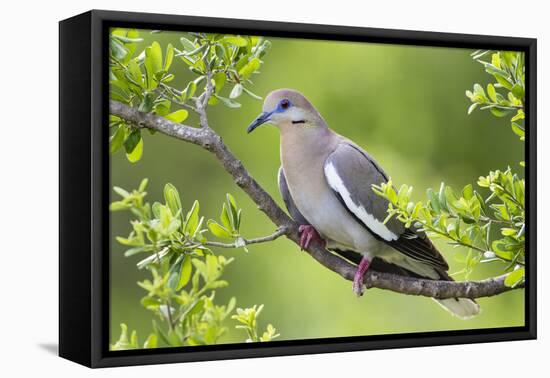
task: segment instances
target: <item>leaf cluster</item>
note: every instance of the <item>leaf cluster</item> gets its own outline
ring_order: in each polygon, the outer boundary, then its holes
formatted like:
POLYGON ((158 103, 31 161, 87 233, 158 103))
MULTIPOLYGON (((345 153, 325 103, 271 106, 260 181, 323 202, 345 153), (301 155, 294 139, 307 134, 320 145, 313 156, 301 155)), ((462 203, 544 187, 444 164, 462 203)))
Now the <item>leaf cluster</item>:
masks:
MULTIPOLYGON (((208 105, 215 105, 219 103, 231 108, 237 108, 242 105, 236 101, 243 93, 256 99, 262 99, 250 90, 253 75, 258 73, 263 62, 262 58, 270 47, 270 42, 259 37, 241 36, 218 34, 190 33, 185 37, 181 37, 179 46, 173 46, 170 42, 164 49, 156 40, 138 52, 138 47, 143 40, 136 29, 122 29, 118 28, 111 31, 109 52, 110 98, 137 108, 142 112, 156 114, 177 123, 182 123, 189 117, 189 111, 197 112, 197 103, 210 89, 208 105), (175 61, 182 61, 195 78, 180 88, 172 84, 180 68, 174 68, 175 61)), ((143 155, 143 141, 141 129, 134 127, 118 117, 111 116, 109 123, 110 133, 110 152, 115 153, 123 147, 129 162, 138 162, 143 155)))
POLYGON ((486 72, 493 77, 494 82, 487 84, 486 89, 481 85, 477 83, 473 85, 473 90, 467 90, 466 95, 472 103, 468 109, 468 115, 478 107, 482 110, 488 109, 495 117, 502 117, 511 116, 511 127, 514 133, 523 141, 525 137, 525 114, 524 109, 526 88, 525 85, 525 58, 523 52, 479 50, 471 54, 472 58, 484 66, 486 72), (483 59, 490 56, 490 61, 483 59))
MULTIPOLYGON (((227 304, 220 305, 215 302, 216 290, 226 287, 229 283, 222 279, 223 271, 233 260, 214 254, 207 244, 207 235, 208 229, 204 227, 204 217, 200 216, 200 206, 197 200, 187 212, 182 208, 180 195, 174 185, 166 184, 163 191, 164 201, 151 204, 145 201, 147 182, 145 178, 136 190, 129 191, 114 186, 114 191, 122 198, 112 203, 110 207, 111 211, 128 210, 135 217, 131 222, 132 230, 128 237, 117 237, 118 242, 128 247, 125 253, 126 257, 142 254, 148 255, 137 263, 138 269, 145 269, 150 272, 151 277, 137 283, 146 293, 140 304, 154 314, 153 332, 146 343, 147 347, 156 347, 158 338, 164 345, 171 346, 215 344, 227 331, 225 321, 235 309, 236 299, 232 297, 227 304)), ((228 194, 222 208, 222 226, 209 219, 208 224, 216 224, 228 233, 221 236, 240 238, 238 233, 241 216, 241 212, 232 196, 228 194)), ((137 334, 133 333, 128 337, 127 325, 123 325, 119 340, 111 346, 113 350, 138 348, 137 334)))
POLYGON ((236 326, 236 328, 245 330, 248 336, 246 342, 266 342, 271 341, 279 336, 280 336, 272 325, 273 324, 268 324, 265 331, 260 335, 258 331, 257 319, 263 309, 263 304, 258 307, 255 304, 253 307, 245 309, 238 308, 236 314, 231 317, 236 320, 241 324, 236 326))
POLYGON ((129 336, 128 326, 124 323, 120 323, 121 331, 119 338, 115 343, 110 346, 110 349, 114 351, 122 350, 137 349, 144 348, 142 349, 156 348, 158 343, 157 337, 155 333, 151 333, 142 346, 140 346, 138 339, 137 331, 133 330, 129 336))
MULTIPOLYGON (((389 201, 386 222, 394 217, 403 223, 406 227, 425 232, 430 236, 443 238, 456 247, 464 247, 468 250, 464 272, 468 275, 478 263, 505 262, 504 270, 510 271, 519 266, 523 270, 525 255, 525 236, 524 181, 509 169, 505 171, 495 171, 479 178, 478 185, 481 190, 488 189, 489 195, 485 197, 470 184, 466 185, 458 195, 450 186, 442 183, 438 191, 429 188, 426 193, 428 198, 426 202, 412 200, 413 187, 404 184, 397 190, 391 181, 373 186, 374 192, 389 201)), ((515 285, 524 279, 522 275, 518 280, 506 284, 515 285)))

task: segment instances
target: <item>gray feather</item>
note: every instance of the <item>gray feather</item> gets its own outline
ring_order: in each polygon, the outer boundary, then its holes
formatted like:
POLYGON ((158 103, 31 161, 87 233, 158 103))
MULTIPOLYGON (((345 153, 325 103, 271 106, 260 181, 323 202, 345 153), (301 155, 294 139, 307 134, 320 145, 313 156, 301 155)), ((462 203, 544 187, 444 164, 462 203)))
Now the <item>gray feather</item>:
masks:
POLYGON ((393 217, 384 226, 398 237, 393 240, 389 240, 357 214, 357 208, 361 207, 378 222, 383 222, 387 215, 388 201, 374 193, 371 185, 389 181, 387 175, 370 155, 352 142, 343 140, 325 162, 325 166, 332 165, 337 173, 347 193, 338 190, 331 186, 343 204, 354 218, 359 222, 374 236, 410 258, 432 266, 443 271, 448 270, 448 265, 442 256, 423 232, 412 229, 406 229, 402 223, 393 217), (343 197, 348 194, 355 207, 350 206, 343 197))
POLYGON ((291 196, 284 173, 282 166, 278 170, 278 183, 280 192, 287 209, 292 219, 301 225, 308 225, 310 224, 300 212, 296 206, 291 196))

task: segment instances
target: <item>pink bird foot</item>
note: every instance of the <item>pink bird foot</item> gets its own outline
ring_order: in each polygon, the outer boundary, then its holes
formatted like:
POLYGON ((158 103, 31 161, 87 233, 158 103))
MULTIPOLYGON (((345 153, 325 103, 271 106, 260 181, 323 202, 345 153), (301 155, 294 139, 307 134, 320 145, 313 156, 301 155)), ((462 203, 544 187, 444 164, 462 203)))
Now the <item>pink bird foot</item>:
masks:
POLYGON ((309 225, 299 225, 300 242, 299 244, 302 251, 308 248, 312 240, 318 240, 324 246, 326 246, 326 242, 318 233, 313 226, 309 225))
POLYGON ((353 292, 359 297, 363 295, 364 291, 364 286, 363 282, 364 276, 370 265, 370 261, 365 257, 363 257, 358 266, 356 272, 354 276, 353 285, 353 292))

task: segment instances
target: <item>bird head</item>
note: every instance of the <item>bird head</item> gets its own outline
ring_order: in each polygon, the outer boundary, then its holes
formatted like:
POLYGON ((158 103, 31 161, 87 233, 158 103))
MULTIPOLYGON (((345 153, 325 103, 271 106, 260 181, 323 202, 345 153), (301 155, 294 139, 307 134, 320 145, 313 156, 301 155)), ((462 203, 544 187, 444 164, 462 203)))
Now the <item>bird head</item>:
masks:
POLYGON ((267 123, 275 125, 282 131, 284 131, 301 128, 309 128, 324 127, 325 123, 322 120, 320 115, 310 102, 300 92, 290 89, 279 89, 270 93, 266 98, 263 105, 262 112, 247 128, 247 132, 250 133, 259 126, 267 123))

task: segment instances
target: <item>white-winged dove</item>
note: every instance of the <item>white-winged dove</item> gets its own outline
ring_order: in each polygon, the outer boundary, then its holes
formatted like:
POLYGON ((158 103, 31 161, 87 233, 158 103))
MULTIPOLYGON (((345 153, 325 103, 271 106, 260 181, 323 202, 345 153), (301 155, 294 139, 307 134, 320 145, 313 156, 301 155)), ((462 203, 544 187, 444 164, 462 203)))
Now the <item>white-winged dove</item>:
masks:
MULTIPOLYGON (((448 264, 423 231, 407 228, 394 218, 384 224, 387 215, 388 201, 373 192, 372 185, 388 181, 388 177, 376 161, 358 145, 332 131, 319 113, 301 93, 288 89, 280 89, 270 93, 265 100, 262 113, 248 127, 249 133, 262 124, 269 123, 277 126, 280 132, 280 156, 282 165, 279 171, 279 187, 288 210, 293 219, 300 224, 301 239, 300 246, 306 249, 313 238, 320 238, 328 248, 358 263, 352 290, 358 295, 362 295, 364 289, 363 277, 372 262, 386 270, 409 276, 437 280, 453 280, 447 273, 448 264), (354 259, 359 253, 362 258, 354 259)), ((480 307, 474 300, 463 298, 437 300, 442 306, 460 318, 468 318, 479 313, 480 307)))

